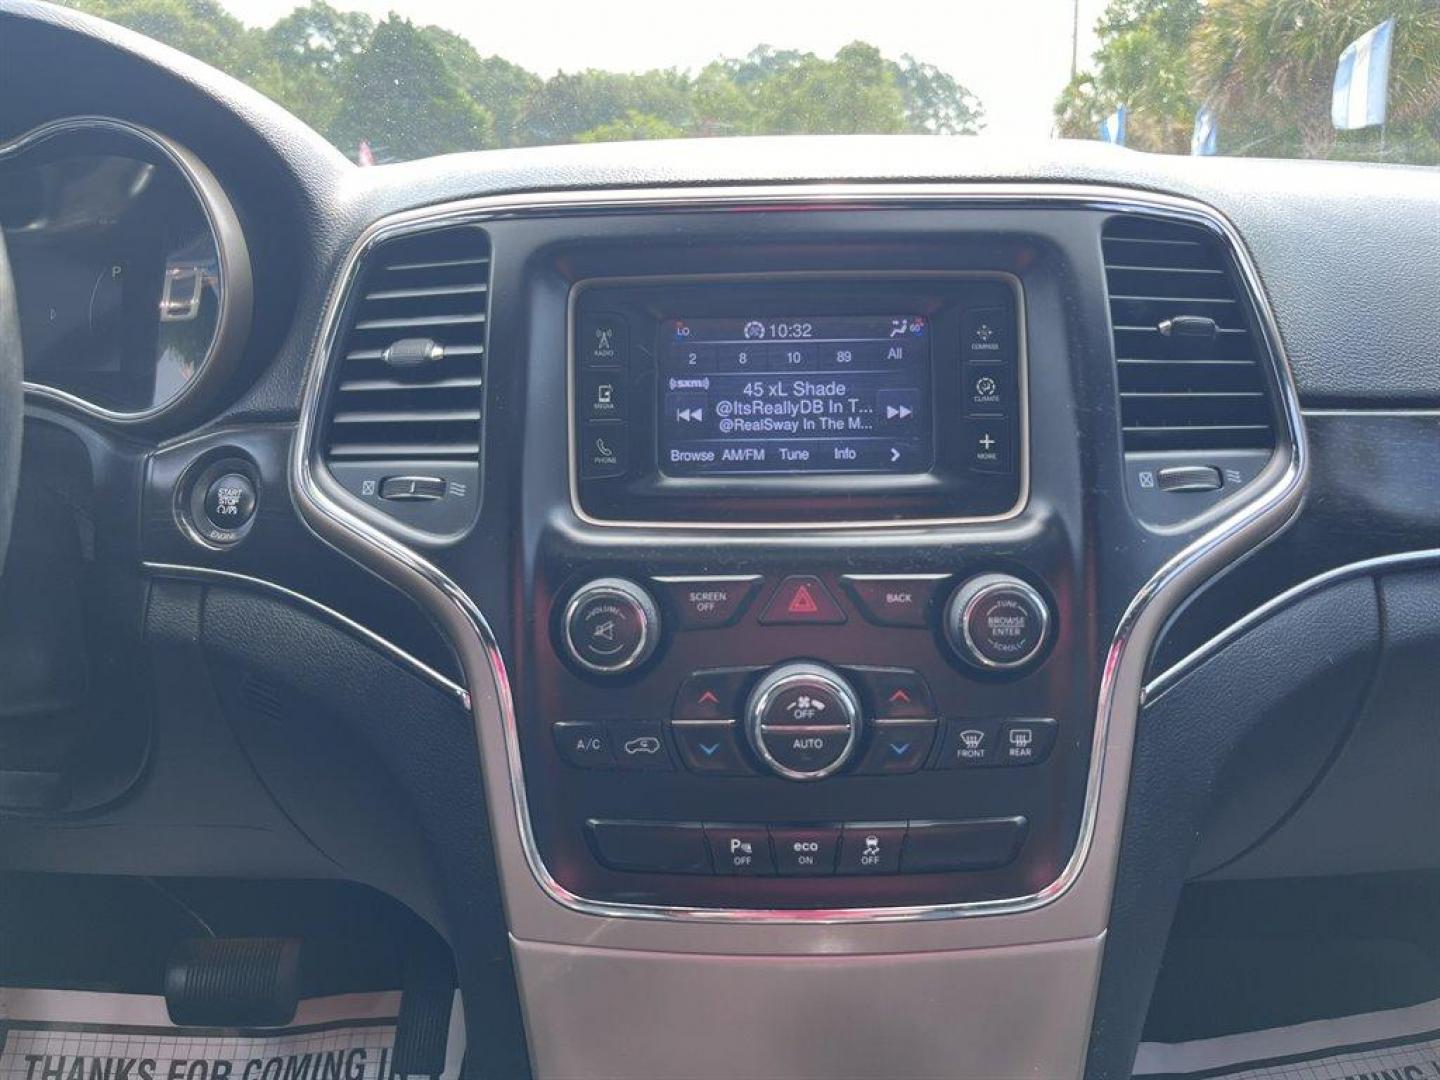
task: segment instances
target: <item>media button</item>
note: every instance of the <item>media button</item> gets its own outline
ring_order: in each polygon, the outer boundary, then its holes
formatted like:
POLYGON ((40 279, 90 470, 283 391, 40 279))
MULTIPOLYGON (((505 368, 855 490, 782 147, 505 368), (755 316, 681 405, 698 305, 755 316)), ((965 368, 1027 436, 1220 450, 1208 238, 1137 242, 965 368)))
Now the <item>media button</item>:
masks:
POLYGON ((625 418, 626 400, 626 389, 620 372, 591 371, 583 373, 580 382, 580 406, 584 417, 590 420, 617 420, 625 418))
POLYGON ((1014 345, 1012 333, 1012 321, 1007 311, 1001 308, 983 308, 969 311, 964 314, 961 321, 961 349, 963 360, 987 362, 1007 361, 1014 357, 1014 345))
POLYGON ((627 363, 629 346, 628 325, 623 318, 617 315, 592 315, 581 318, 576 341, 576 354, 581 368, 620 367, 627 363))
POLYGON ((847 621, 844 611, 819 578, 808 575, 792 575, 782 581, 766 606, 759 620, 764 625, 822 624, 842 624, 847 621))
POLYGON ((597 478, 621 476, 627 471, 627 434, 625 426, 617 421, 594 421, 582 426, 580 440, 580 461, 582 477, 597 478))

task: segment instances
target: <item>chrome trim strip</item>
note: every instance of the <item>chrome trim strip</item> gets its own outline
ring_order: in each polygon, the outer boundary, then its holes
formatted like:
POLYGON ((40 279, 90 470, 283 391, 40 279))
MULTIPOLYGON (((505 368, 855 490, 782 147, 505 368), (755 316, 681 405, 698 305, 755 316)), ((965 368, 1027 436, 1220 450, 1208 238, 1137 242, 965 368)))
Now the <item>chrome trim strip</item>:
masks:
POLYGON ((20 156, 46 140, 74 132, 99 129, 140 141, 158 151, 176 168, 197 200, 214 239, 222 284, 216 328, 210 346, 187 386, 172 399, 147 409, 136 411, 111 410, 67 391, 38 382, 24 382, 26 395, 117 425, 131 426, 149 423, 177 413, 202 398, 201 389, 214 389, 242 354, 253 311, 253 280, 248 248, 239 219, 225 191, 208 167, 192 152, 157 131, 123 120, 102 116, 80 116, 45 123, 0 146, 0 163, 20 156))
POLYGON ((464 688, 402 648, 360 623, 313 598, 269 580, 242 573, 197 566, 146 561, 142 563, 143 568, 153 576, 242 586, 269 592, 304 607, 383 652, 391 658, 455 698, 468 711, 471 707, 471 698, 464 688))
MULTIPOLYGON (((292 449, 291 488, 302 518, 317 536, 408 593, 450 633, 473 690, 485 674, 494 682, 516 823, 525 859, 537 884, 551 900, 577 913, 605 918, 714 923, 808 924, 918 921, 1027 912, 1052 904, 1078 882, 1094 841, 1107 740, 1122 663, 1133 648, 1148 656, 1159 623, 1144 638, 1134 636, 1142 621, 1212 576, 1237 545, 1252 549, 1287 525, 1299 508, 1308 475, 1309 455, 1297 396, 1278 329, 1248 250, 1231 223, 1214 208, 1190 199, 1116 187, 1053 184, 823 185, 555 192, 484 197, 402 212, 372 223, 353 246, 332 287, 304 387, 299 425, 292 449), (1255 305, 1269 348, 1282 423, 1275 456, 1255 482, 1257 490, 1159 568, 1133 598, 1119 620, 1102 668, 1090 768, 1079 836, 1070 858, 1056 880, 1026 896, 962 903, 804 911, 706 908, 602 902, 575 895, 554 879, 538 852, 530 820, 513 696, 497 638, 474 601, 438 567, 355 512, 350 498, 319 464, 317 438, 328 367, 344 302, 363 256, 382 238, 449 225, 536 214, 661 212, 670 209, 694 212, 731 207, 862 210, 936 204, 957 206, 1069 206, 1117 212, 1140 212, 1179 219, 1210 229, 1225 239, 1255 305)), ((494 718, 476 712, 477 735, 494 718)))
MULTIPOLYGON (((1020 279, 1011 272, 983 270, 889 270, 869 271, 796 271, 638 276, 581 279, 572 285, 567 302, 566 351, 568 422, 569 490, 572 512, 581 520, 596 527, 706 531, 730 530, 751 531, 838 530, 858 528, 883 528, 888 529, 1000 523, 1019 517, 1028 503, 1030 482, 1028 349, 1026 299, 1020 279), (923 281, 928 280, 990 280, 1008 283, 1014 296, 1017 325, 1017 386, 1019 409, 1016 466, 1020 474, 1016 501, 1009 509, 993 515, 927 518, 796 521, 664 521, 622 518, 602 518, 591 515, 579 504, 578 431, 583 424, 576 399, 578 376, 575 353, 576 309, 581 293, 595 287, 671 284, 702 284, 711 282, 816 281, 923 281)), ((932 448, 936 432, 932 430, 932 448)))
POLYGON ((1340 582, 1381 572, 1440 564, 1440 549, 1426 549, 1416 551, 1383 555, 1336 567, 1298 583, 1247 613, 1210 638, 1144 685, 1141 706, 1158 698, 1209 658, 1279 611, 1311 595, 1340 582))

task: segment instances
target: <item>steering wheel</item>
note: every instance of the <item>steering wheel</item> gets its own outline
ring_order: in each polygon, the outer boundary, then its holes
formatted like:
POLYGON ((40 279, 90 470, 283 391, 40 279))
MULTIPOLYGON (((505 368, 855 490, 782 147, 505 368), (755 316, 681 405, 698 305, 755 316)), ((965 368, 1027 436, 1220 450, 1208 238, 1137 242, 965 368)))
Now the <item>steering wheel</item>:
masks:
POLYGON ((23 418, 23 375, 22 348, 16 295, 4 238, 0 232, 0 572, 3 572, 18 492, 23 418))

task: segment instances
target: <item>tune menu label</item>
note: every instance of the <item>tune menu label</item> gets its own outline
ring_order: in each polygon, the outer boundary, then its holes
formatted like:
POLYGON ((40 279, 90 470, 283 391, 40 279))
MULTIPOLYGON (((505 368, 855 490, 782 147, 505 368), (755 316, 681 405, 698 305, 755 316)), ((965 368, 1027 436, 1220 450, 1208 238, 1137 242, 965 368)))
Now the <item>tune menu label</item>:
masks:
POLYGON ((933 461, 929 320, 919 315, 833 316, 671 319, 660 325, 658 431, 661 472, 673 476, 841 473, 913 473, 926 471, 933 461))

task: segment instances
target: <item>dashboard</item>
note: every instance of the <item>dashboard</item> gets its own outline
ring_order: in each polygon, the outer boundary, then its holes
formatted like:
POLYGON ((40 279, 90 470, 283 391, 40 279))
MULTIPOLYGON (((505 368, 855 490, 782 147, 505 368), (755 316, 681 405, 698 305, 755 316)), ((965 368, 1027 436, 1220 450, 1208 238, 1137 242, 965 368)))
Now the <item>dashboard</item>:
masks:
MULTIPOLYGON (((0 786, 0 857, 25 871, 350 879, 397 898, 435 925, 452 948, 473 1046, 489 1040, 500 1076, 938 1075, 1127 1076, 1177 896, 1187 880, 1226 867, 1342 874, 1352 856, 1286 834, 1291 818, 1342 813, 1317 801, 1363 706, 1332 688, 1292 723, 1309 658, 1344 655, 1293 629, 1295 654, 1263 654, 1281 676, 1226 682, 1257 628, 1351 580, 1429 566, 1440 503, 1425 476, 1440 378, 1427 304, 1437 288, 1437 194, 1425 169, 1365 169, 1366 197, 1353 194, 1354 166, 1150 158, 1091 146, 989 149, 937 139, 705 141, 695 147, 595 146, 480 154, 359 170, 272 104, 172 53, 38 4, 2 2, 0 90, 38 75, 27 52, 64 48, 80 74, 49 99, 0 108, 0 220, 13 269, 26 362, 26 497, 82 508, 90 543, 70 557, 42 534, 19 546, 20 578, 71 582, 74 609, 96 613, 74 643, 53 602, 60 653, 104 657, 111 684, 58 663, 24 685, 37 701, 70 686, 104 721, 46 734, 64 755, 0 786), (847 1028, 877 1015, 906 1034, 872 1041, 847 1028), (1244 739, 1272 722, 1286 737, 1260 755, 1244 739), (748 1035, 738 1043, 719 1019, 740 1010, 748 1035), (99 115, 117 75, 135 88, 99 115)), ((1418 835, 1367 849, 1368 869, 1430 863, 1418 835)))

